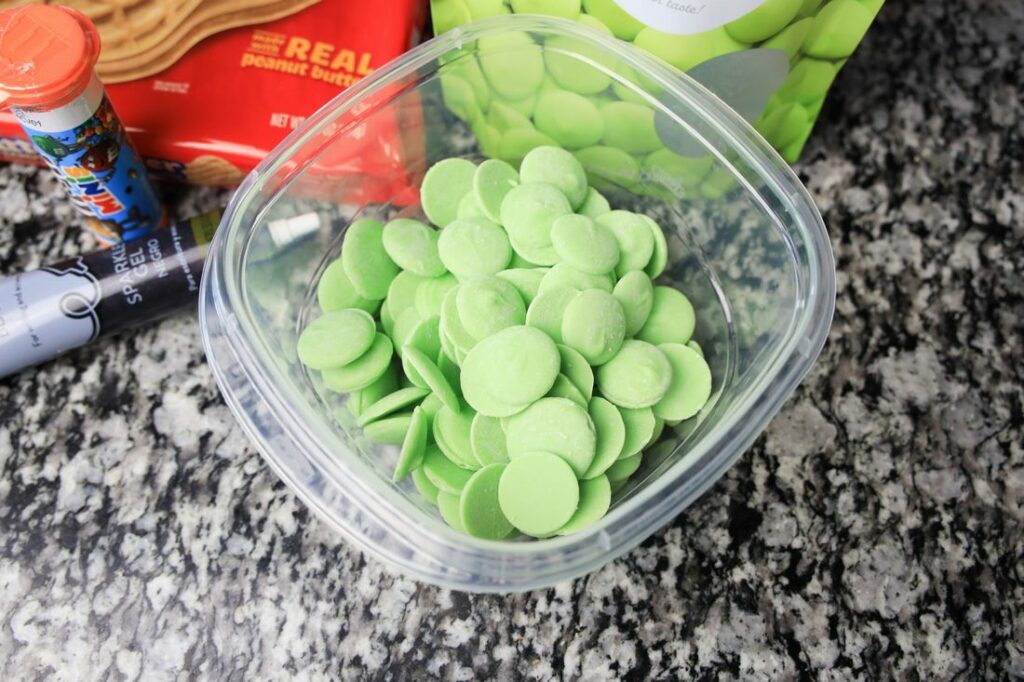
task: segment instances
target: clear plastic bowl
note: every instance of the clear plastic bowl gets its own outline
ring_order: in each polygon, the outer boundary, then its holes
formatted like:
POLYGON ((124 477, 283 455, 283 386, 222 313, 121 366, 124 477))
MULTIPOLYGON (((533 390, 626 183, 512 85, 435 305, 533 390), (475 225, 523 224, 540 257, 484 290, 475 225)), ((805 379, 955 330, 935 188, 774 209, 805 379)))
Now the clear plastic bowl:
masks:
POLYGON ((694 501, 746 450, 809 370, 824 343, 834 308, 835 270, 827 232, 807 192, 781 158, 742 119, 701 86, 645 53, 574 23, 546 17, 514 16, 476 22, 423 44, 338 96, 284 140, 249 176, 233 198, 211 246, 202 287, 200 315, 206 352, 226 402, 271 466, 314 511, 357 546, 396 570, 422 581, 467 591, 515 591, 542 587, 591 572, 640 543, 694 501), (314 289, 322 270, 339 255, 345 227, 355 214, 416 214, 415 194, 399 188, 418 182, 428 165, 447 156, 482 156, 473 134, 449 112, 442 98, 439 75, 473 57, 479 38, 526 30, 539 42, 561 35, 562 54, 609 73, 621 92, 656 109, 662 134, 682 136, 709 161, 717 192, 650 172, 627 189, 603 184, 614 206, 655 215, 669 237, 670 261, 665 276, 690 297, 698 311, 698 339, 715 376, 712 400, 698 416, 669 430, 645 456, 641 469, 615 497, 608 515, 581 534, 520 542, 485 541, 457 533, 409 482, 390 482, 396 449, 369 444, 335 396, 295 359, 296 335, 318 310, 314 289), (311 211, 328 219, 314 236, 297 245, 281 246, 274 221, 311 211), (400 166, 366 169, 369 158, 402 158, 400 166))

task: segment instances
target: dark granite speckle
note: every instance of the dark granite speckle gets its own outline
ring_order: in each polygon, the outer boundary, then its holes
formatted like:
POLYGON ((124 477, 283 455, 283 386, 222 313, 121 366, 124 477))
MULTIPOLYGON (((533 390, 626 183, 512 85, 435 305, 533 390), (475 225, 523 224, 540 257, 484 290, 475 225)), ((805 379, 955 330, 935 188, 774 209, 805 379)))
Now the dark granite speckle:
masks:
MULTIPOLYGON (((920 680, 1024 678, 1024 218, 1024 12, 1018 0, 962 0, 952 3, 888 3, 862 47, 840 75, 799 170, 822 208, 833 239, 840 272, 836 321, 820 362, 762 438, 702 499, 636 550, 586 578, 545 591, 504 597, 455 594, 386 574, 316 520, 263 463, 220 400, 188 313, 0 382, 0 678, 5 679, 566 679, 920 680)), ((71 210, 47 174, 22 167, 0 168, 0 265, 6 273, 81 251, 89 242, 72 225, 71 210)), ((176 192, 184 214, 219 202, 217 192, 176 192)))

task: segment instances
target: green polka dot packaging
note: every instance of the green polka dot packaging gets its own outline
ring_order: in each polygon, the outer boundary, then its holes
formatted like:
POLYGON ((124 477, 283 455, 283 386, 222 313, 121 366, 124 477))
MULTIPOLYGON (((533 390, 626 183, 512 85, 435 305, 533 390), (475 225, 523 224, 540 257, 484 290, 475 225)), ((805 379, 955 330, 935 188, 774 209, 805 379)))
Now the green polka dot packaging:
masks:
MULTIPOLYGON (((788 162, 796 162, 808 140, 829 89, 839 71, 861 41, 885 0, 430 0, 435 32, 439 34, 475 20, 509 14, 537 14, 563 18, 640 47, 707 86, 742 114, 788 162)), ((571 37, 557 37, 537 46, 520 45, 524 59, 511 62, 479 54, 480 69, 461 68, 458 82, 446 84, 446 90, 465 90, 475 96, 475 108, 452 94, 453 111, 473 124, 476 108, 485 113, 492 102, 499 104, 496 120, 518 115, 530 122, 535 133, 520 132, 496 152, 499 157, 515 159, 517 146, 551 139, 566 147, 589 148, 602 143, 633 157, 638 165, 694 172, 692 156, 657 137, 655 129, 642 126, 643 101, 626 101, 630 106, 613 107, 614 101, 633 99, 605 75, 558 52, 574 45, 571 37)), ((492 130, 479 123, 473 127, 488 137, 492 130)))

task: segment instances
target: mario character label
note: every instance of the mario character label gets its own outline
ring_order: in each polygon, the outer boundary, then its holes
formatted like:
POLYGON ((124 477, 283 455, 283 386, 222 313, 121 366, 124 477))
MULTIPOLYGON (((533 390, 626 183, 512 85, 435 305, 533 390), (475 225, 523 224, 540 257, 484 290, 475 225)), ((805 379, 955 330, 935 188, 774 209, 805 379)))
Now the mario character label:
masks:
POLYGON ((91 88, 73 102, 58 109, 43 112, 24 109, 12 109, 36 150, 63 181, 74 204, 88 217, 89 226, 103 242, 112 243, 140 236, 159 226, 163 218, 163 210, 154 190, 148 181, 144 165, 128 138, 121 123, 101 87, 91 88))

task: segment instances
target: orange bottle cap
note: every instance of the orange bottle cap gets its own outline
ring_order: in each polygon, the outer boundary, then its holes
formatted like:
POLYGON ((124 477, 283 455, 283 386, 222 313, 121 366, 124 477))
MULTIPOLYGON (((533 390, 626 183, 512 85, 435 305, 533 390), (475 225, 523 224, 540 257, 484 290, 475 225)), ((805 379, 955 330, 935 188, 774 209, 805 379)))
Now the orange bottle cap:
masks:
POLYGON ((55 108, 69 102, 79 95, 88 84, 100 50, 100 42, 98 32, 90 20, 80 13, 69 8, 43 5, 28 5, 0 12, 0 106, 55 108))

